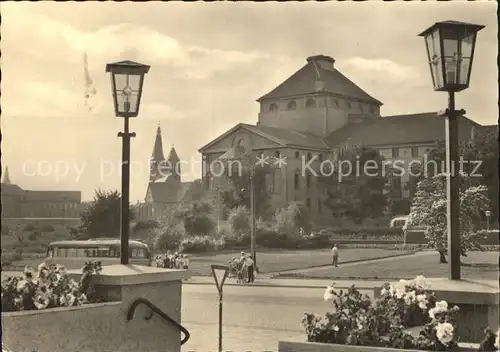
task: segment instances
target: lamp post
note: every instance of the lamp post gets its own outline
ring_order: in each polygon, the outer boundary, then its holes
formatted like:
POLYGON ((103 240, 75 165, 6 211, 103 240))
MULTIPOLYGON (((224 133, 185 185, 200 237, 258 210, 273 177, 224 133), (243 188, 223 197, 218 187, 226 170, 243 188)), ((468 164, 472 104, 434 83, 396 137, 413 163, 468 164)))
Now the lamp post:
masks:
POLYGON ((443 21, 434 24, 419 35, 424 37, 434 90, 448 92, 448 109, 439 115, 446 116, 446 145, 447 209, 447 230, 449 261, 449 280, 460 280, 460 260, 459 195, 460 179, 457 171, 459 163, 458 128, 458 116, 465 114, 465 110, 455 111, 455 93, 467 89, 469 84, 477 33, 485 26, 455 21, 443 21))
POLYGON ((121 240, 120 257, 121 264, 126 265, 129 263, 129 198, 130 176, 130 138, 137 136, 134 132, 129 132, 129 118, 138 116, 144 79, 144 75, 149 71, 150 66, 130 61, 122 61, 106 65, 106 72, 111 72, 111 82, 114 104, 115 116, 124 118, 124 131, 118 133, 118 137, 122 137, 122 173, 121 196, 121 227, 120 236, 121 240))

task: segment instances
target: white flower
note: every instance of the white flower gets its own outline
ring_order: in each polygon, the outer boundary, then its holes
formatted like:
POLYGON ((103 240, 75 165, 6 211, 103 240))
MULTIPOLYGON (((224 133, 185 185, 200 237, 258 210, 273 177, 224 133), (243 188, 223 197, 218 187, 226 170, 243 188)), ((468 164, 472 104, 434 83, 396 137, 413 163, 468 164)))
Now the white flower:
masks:
POLYGON ((447 311, 448 309, 448 303, 445 301, 438 301, 437 303, 436 301, 435 307, 429 310, 429 316, 433 319, 435 319, 435 315, 438 313, 443 313, 447 311))
POLYGON ((420 309, 425 310, 427 308, 427 304, 428 302, 426 296, 423 294, 421 294, 416 296, 416 300, 418 303, 420 309))
POLYGON ((439 323, 436 327, 436 336, 440 342, 444 345, 448 345, 453 339, 453 335, 454 329, 453 325, 449 323, 439 323))
POLYGON ((436 303, 435 307, 439 309, 439 310, 445 312, 443 311, 447 311, 448 307, 448 303, 445 301, 444 300, 440 301, 436 302, 436 303))
POLYGON ((381 291, 381 295, 385 295, 389 293, 389 292, 386 288, 382 288, 381 291))
POLYGON ((327 286, 324 293, 324 299, 325 301, 329 300, 333 300, 335 297, 334 293, 334 289, 333 286, 327 286))
POLYGON ((33 282, 35 279, 36 274, 33 268, 26 266, 23 272, 23 276, 24 280, 25 280, 29 282, 33 282))
POLYGON ((17 287, 16 287, 18 291, 23 291, 28 283, 28 281, 24 280, 19 280, 17 284, 17 287))
POLYGON ((405 304, 409 305, 413 303, 414 302, 416 298, 415 291, 410 291, 404 296, 405 302, 405 304))
POLYGON ((395 290, 393 285, 390 285, 389 288, 389 293, 392 297, 395 293, 395 290))
MULTIPOLYGON (((332 326, 332 329, 337 332, 339 331, 339 327, 337 325, 333 325, 335 326, 332 326)), ((498 341, 498 338, 497 339, 498 341)))
POLYGON ((73 306, 75 302, 76 298, 73 294, 69 293, 70 294, 65 294, 60 297, 60 302, 61 306, 73 306))
POLYGON ((85 294, 80 294, 82 295, 79 295, 77 299, 77 303, 80 305, 88 302, 87 298, 85 294))
POLYGON ((421 275, 418 275, 413 281, 416 287, 420 289, 425 289, 429 286, 427 281, 425 277, 421 275))
POLYGON ((498 349, 500 349, 500 328, 499 328, 496 334, 495 344, 494 346, 498 349))
POLYGON ((395 294, 396 298, 400 299, 404 297, 406 293, 406 289, 405 288, 397 287, 396 290, 395 294))

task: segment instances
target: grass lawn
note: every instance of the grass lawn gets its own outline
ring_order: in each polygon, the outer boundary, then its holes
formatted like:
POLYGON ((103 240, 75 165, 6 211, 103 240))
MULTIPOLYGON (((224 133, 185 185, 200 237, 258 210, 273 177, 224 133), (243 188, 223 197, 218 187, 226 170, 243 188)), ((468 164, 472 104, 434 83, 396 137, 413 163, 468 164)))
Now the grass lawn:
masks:
MULTIPOLYGON (((310 278, 317 279, 321 278, 336 279, 352 279, 356 278, 367 279, 411 279, 419 275, 423 275, 426 277, 448 277, 448 264, 439 264, 439 254, 433 254, 416 257, 410 257, 394 258, 393 260, 380 262, 375 264, 361 264, 335 268, 329 267, 316 269, 302 273, 286 274, 286 273, 279 275, 279 277, 310 278)), ((499 252, 470 252, 467 257, 462 258, 462 265, 461 272, 463 278, 474 279, 489 279, 498 280, 499 276, 498 271, 499 252)))
MULTIPOLYGON (((329 249, 324 250, 281 250, 257 252, 257 265, 261 273, 268 273, 286 270, 308 268, 316 266, 327 265, 331 263, 331 253, 329 249)), ((225 253, 206 255, 190 255, 190 267, 193 276, 204 276, 211 275, 210 264, 226 265, 233 257, 239 257, 241 252, 232 252, 230 253, 225 253)), ((353 261, 374 259, 387 257, 404 254, 407 251, 399 250, 377 249, 361 249, 342 249, 339 254, 339 263, 353 261)), ((249 253, 249 251, 244 252, 249 253)))

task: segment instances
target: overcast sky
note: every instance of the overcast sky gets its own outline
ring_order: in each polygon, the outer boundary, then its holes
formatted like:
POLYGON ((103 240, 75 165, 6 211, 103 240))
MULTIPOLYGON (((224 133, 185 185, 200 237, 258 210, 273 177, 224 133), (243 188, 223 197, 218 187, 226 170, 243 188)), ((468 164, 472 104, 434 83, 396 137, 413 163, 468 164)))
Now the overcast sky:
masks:
MULTIPOLYGON (((131 201, 143 200, 148 180, 148 160, 151 154, 157 125, 161 123, 165 153, 174 145, 181 159, 199 160, 198 149, 239 122, 256 123, 259 105, 254 100, 272 89, 306 63, 306 57, 316 54, 325 54, 336 58, 336 67, 364 90, 383 102, 382 115, 436 111, 447 107, 446 93, 433 92, 423 40, 416 35, 438 20, 457 20, 487 25, 479 34, 470 88, 457 96, 457 108, 465 108, 472 119, 483 124, 497 124, 497 43, 496 2, 370 2, 358 3, 340 2, 276 3, 146 3, 84 2, 2 3, 2 165, 8 165, 12 182, 26 189, 81 190, 85 200, 91 199, 95 188, 120 189, 121 140, 117 136, 123 121, 114 117, 109 78, 105 72, 105 63, 129 58, 152 66, 145 82, 141 114, 130 123, 137 136, 132 142, 132 166, 131 201), (89 113, 84 106, 83 54, 88 53, 89 70, 97 92, 90 102, 94 109, 89 113), (63 163, 71 170, 65 177, 63 163)), ((185 180, 200 177, 199 165, 194 165, 185 180)))

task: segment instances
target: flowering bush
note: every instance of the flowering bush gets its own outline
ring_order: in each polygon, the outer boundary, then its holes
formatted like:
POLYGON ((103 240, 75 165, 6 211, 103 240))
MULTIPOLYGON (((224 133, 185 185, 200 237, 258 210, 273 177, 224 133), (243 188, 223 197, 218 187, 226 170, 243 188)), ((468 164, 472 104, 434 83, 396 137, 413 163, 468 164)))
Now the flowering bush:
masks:
MULTIPOLYGON (((438 301, 433 293, 427 292, 428 284, 423 276, 419 276, 413 280, 403 280, 393 285, 387 283, 383 285, 380 297, 373 301, 366 295, 363 295, 353 286, 346 291, 341 290, 337 292, 333 286, 327 287, 324 294, 324 299, 333 301, 333 310, 322 316, 306 313, 302 321, 309 342, 331 343, 405 349, 436 351, 455 351, 458 347, 458 337, 455 332, 456 320, 459 310, 457 306, 449 307, 447 301, 438 301)), ((499 333, 495 334, 489 329, 479 351, 497 351, 499 333)))
POLYGON ((79 283, 69 277, 64 267, 59 265, 48 265, 44 263, 40 264, 36 273, 31 267, 26 267, 21 277, 10 277, 1 282, 1 303, 3 312, 14 311, 43 309, 48 308, 74 306, 83 304, 88 302, 88 295, 90 288, 90 283, 89 279, 91 274, 99 274, 101 270, 101 262, 87 262, 82 270, 83 274, 79 283))

